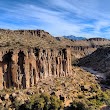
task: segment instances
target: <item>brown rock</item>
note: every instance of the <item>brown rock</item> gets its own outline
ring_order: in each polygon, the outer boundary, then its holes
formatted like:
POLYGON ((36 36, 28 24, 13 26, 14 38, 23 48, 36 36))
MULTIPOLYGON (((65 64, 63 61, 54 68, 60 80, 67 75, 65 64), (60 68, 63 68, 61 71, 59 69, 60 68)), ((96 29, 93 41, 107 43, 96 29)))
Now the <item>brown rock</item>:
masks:
POLYGON ((14 98, 18 95, 16 93, 12 93, 12 97, 14 98))
MULTIPOLYGON (((0 52, 1 57, 0 68, 0 89, 13 87, 21 89, 22 88, 28 88, 33 86, 37 84, 40 78, 41 79, 42 79, 50 77, 60 77, 73 74, 72 73, 71 62, 71 52, 70 48, 60 49, 38 49, 34 48, 36 49, 29 49, 11 50, 0 52)), ((8 97, 9 99, 8 95, 6 98, 8 97)), ((14 93, 13 95, 15 95, 14 93)))
POLYGON ((9 95, 7 93, 4 97, 5 100, 9 99, 9 95))
POLYGON ((1 105, 3 101, 0 99, 0 103, 1 105))

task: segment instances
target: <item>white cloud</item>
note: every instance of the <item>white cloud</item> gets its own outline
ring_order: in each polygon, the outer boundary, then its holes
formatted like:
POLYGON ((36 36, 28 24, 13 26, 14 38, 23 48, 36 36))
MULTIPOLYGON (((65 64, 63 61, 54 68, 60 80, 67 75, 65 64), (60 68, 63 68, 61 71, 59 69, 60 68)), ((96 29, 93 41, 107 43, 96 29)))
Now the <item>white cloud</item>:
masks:
MULTIPOLYGON (((106 31, 107 33, 100 32, 102 28, 110 26, 109 20, 110 22, 109 9, 110 9, 108 4, 106 8, 104 1, 96 0, 52 0, 48 0, 46 1, 42 1, 43 4, 41 5, 40 6, 32 3, 28 4, 29 3, 20 4, 20 3, 16 5, 11 8, 1 6, 0 9, 0 10, 4 10, 6 12, 2 15, 4 16, 0 16, 0 26, 1 28, 4 27, 16 29, 23 28, 21 29, 29 28, 34 29, 36 28, 43 29, 50 32, 52 34, 56 36, 67 35, 72 34, 77 36, 96 37, 98 36, 105 37, 109 35, 109 31, 106 31), (91 32, 83 32, 82 30, 87 28, 93 28, 93 31, 91 32), (6 23, 6 20, 2 21, 3 19, 3 17, 7 19, 13 20, 13 22, 9 23, 11 22, 6 23), (21 24, 16 24, 17 20, 21 22, 21 24), (44 6, 45 4, 45 8, 44 6)), ((106 4, 110 0, 105 0, 106 4)))

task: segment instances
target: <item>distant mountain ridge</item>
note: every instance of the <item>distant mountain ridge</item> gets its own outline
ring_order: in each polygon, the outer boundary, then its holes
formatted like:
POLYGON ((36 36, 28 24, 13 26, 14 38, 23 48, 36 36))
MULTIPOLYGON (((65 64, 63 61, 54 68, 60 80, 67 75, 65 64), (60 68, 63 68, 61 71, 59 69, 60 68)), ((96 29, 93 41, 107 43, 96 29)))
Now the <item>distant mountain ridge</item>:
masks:
POLYGON ((78 37, 73 35, 69 35, 67 36, 62 36, 65 38, 72 40, 86 40, 86 38, 84 37, 78 37))

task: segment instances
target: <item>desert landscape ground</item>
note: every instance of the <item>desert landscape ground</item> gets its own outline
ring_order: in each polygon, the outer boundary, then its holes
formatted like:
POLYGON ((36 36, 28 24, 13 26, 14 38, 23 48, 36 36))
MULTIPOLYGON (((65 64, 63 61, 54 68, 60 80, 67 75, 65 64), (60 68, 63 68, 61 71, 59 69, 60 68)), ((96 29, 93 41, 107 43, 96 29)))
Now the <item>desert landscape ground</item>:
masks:
POLYGON ((43 30, 14 30, 0 29, 0 110, 110 110, 110 77, 109 68, 110 40, 105 39, 101 38, 95 38, 80 40, 72 40, 62 37, 55 37, 51 35, 47 32, 43 30))
POLYGON ((0 110, 110 110, 110 0, 0 0, 0 110))

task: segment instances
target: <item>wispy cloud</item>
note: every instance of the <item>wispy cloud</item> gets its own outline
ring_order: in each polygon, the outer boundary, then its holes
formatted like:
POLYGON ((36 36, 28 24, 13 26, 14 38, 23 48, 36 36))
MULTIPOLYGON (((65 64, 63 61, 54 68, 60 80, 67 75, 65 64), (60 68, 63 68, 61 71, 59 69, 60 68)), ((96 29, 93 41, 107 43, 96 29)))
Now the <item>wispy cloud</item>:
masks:
POLYGON ((0 28, 19 29, 43 29, 50 32, 52 34, 56 36, 67 35, 72 34, 77 36, 94 37, 110 37, 110 31, 109 33, 110 27, 110 18, 109 13, 110 15, 109 9, 110 9, 108 4, 110 4, 109 0, 102 1, 96 0, 46 0, 48 1, 40 0, 32 0, 31 2, 28 0, 26 1, 28 2, 21 1, 23 0, 16 1, 13 3, 9 0, 7 5, 5 5, 6 0, 3 1, 5 2, 1 2, 0 5, 0 15, 1 13, 0 20, 0 28), (106 4, 107 6, 107 7, 105 6, 106 4))

